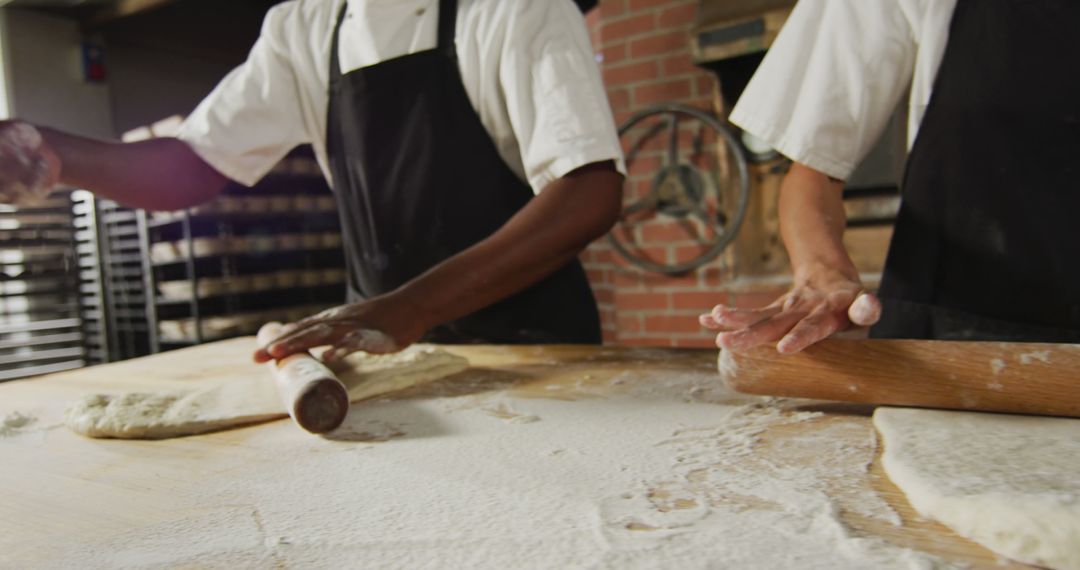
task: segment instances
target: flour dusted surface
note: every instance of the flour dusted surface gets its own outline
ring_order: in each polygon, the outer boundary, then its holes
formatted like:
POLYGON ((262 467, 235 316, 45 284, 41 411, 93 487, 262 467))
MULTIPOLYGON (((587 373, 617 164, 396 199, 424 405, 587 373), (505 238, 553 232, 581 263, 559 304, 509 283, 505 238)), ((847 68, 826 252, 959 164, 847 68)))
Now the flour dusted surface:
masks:
POLYGON ((11 412, 3 416, 2 420, 0 420, 0 437, 11 437, 19 434, 36 421, 34 416, 15 411, 17 412, 11 412))
POLYGON ((344 425, 327 439, 313 438, 282 421, 245 432, 242 449, 272 453, 276 461, 251 464, 251 455, 226 448, 201 459, 198 474, 183 474, 184 462, 155 467, 181 485, 166 496, 143 496, 141 507, 159 512, 154 523, 120 532, 87 533, 42 545, 51 567, 116 568, 174 567, 525 568, 806 568, 930 568, 941 563, 937 559, 853 533, 839 520, 844 510, 894 523, 895 513, 869 488, 852 488, 848 499, 835 498, 826 488, 862 478, 873 455, 872 431, 863 423, 828 421, 816 413, 787 411, 781 402, 754 399, 724 400, 715 392, 716 374, 625 372, 601 386, 586 378, 580 386, 539 387, 552 398, 527 396, 514 390, 470 387, 470 373, 480 378, 483 371, 471 371, 403 400, 377 400, 353 407, 344 425), (778 449, 767 449, 762 437, 780 430, 794 436, 778 449), (793 459, 810 451, 816 456, 809 463, 793 459))

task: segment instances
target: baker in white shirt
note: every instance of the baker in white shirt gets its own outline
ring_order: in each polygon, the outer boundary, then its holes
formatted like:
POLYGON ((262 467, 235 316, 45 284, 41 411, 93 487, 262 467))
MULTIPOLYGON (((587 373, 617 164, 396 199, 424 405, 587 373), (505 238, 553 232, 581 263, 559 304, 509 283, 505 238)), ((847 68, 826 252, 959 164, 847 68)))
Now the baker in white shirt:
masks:
POLYGON ((0 146, 23 159, 2 162, 0 185, 9 195, 58 182, 88 189, 129 205, 152 209, 179 209, 213 198, 230 179, 252 186, 295 146, 309 142, 338 199, 349 275, 348 303, 289 326, 289 332, 257 353, 256 359, 278 358, 315 346, 331 344, 330 359, 358 350, 396 350, 423 338, 441 342, 536 343, 593 343, 601 340, 596 304, 576 254, 610 228, 620 212, 623 165, 618 137, 581 15, 571 0, 295 0, 271 8, 247 61, 227 76, 187 119, 177 137, 123 145, 93 141, 17 122, 0 126, 0 146))
POLYGON ((745 310, 718 307, 700 318, 703 325, 718 331, 717 344, 737 351, 773 342, 781 353, 795 352, 852 325, 869 326, 872 337, 929 339, 1080 342, 1080 226, 1071 218, 1080 207, 1077 159, 1080 154, 1080 75, 1072 71, 1080 62, 1080 47, 1075 40, 1080 4, 1070 0, 801 0, 732 113, 731 120, 793 160, 780 193, 781 232, 793 266, 794 288, 765 308, 745 310), (845 227, 842 184, 881 134, 892 110, 910 86, 909 156, 902 188, 902 201, 878 296, 866 291, 841 239, 845 227))

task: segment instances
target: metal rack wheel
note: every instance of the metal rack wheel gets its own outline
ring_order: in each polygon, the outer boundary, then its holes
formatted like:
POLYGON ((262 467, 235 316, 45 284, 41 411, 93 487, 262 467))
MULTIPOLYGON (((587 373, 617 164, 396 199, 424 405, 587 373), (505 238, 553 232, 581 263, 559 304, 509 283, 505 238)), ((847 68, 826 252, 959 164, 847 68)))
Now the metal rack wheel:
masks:
POLYGON ((734 239, 746 215, 750 182, 746 156, 736 136, 726 124, 709 112, 685 105, 669 103, 647 108, 629 117, 618 129, 626 149, 626 160, 630 175, 624 188, 624 206, 620 220, 608 235, 609 242, 628 261, 646 270, 671 275, 688 273, 717 258, 734 239), (667 232, 668 240, 664 246, 644 244, 643 232, 651 225, 667 232), (662 249, 664 260, 648 255, 662 249), (645 173, 637 172, 636 165, 646 164, 645 173), (675 254, 676 247, 693 255, 675 254), (658 146, 654 141, 665 137, 666 143, 658 146), (655 163, 655 169, 646 168, 655 163))

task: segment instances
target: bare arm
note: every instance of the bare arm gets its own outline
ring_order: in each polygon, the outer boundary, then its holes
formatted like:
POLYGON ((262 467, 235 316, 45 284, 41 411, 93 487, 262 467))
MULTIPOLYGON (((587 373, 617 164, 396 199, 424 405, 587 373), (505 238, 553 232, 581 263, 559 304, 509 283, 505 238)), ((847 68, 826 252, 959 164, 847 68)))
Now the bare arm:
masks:
POLYGON ((357 350, 381 351, 398 349, 413 343, 432 327, 467 315, 527 288, 576 257, 587 244, 606 233, 616 221, 621 209, 622 177, 609 161, 585 166, 552 183, 494 234, 466 250, 448 259, 391 293, 366 301, 336 308, 296 323, 290 332, 256 353, 257 361, 283 357, 316 346, 331 344, 340 350, 338 356, 357 350), (381 331, 393 340, 392 345, 372 345, 369 337, 357 332, 381 331))
POLYGON ((175 138, 163 138, 131 143, 106 142, 77 136, 42 128, 40 131, 46 143, 60 160, 60 183, 89 190, 102 197, 108 198, 129 206, 155 210, 176 210, 206 201, 217 195, 225 186, 228 180, 205 162, 185 143, 175 138))
POLYGON ((784 244, 790 258, 796 286, 810 282, 824 271, 851 281, 858 281, 858 273, 842 242, 843 234, 846 227, 846 217, 842 201, 843 183, 803 165, 795 163, 785 178, 779 197, 780 229, 784 244))
POLYGON ((489 238, 438 265, 405 286, 397 293, 436 323, 447 322, 474 312, 523 289, 545 277, 575 258, 589 243, 606 233, 617 220, 621 209, 622 176, 616 172, 612 163, 585 166, 554 182, 489 238))
POLYGON ((774 342, 781 353, 796 352, 854 324, 865 327, 876 322, 880 314, 880 302, 871 294, 865 293, 857 271, 842 243, 846 222, 842 199, 843 183, 804 165, 795 163, 785 178, 780 191, 779 212, 781 233, 792 264, 793 289, 762 309, 730 309, 721 305, 701 317, 702 324, 718 331, 717 344, 724 348, 742 350, 774 342))
POLYGON ((128 144, 91 139, 44 128, 37 128, 22 121, 0 121, 0 202, 31 203, 43 199, 58 183, 92 191, 99 195, 133 207, 164 210, 179 209, 211 199, 225 187, 227 179, 204 161, 185 143, 177 139, 163 138, 128 144))

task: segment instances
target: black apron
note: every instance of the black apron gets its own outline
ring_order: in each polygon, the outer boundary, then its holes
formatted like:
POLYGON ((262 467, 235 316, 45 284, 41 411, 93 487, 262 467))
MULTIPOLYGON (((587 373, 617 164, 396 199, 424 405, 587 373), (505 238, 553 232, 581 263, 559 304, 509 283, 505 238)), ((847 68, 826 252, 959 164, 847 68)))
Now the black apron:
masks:
MULTIPOLYGON (((437 48, 396 58, 341 75, 338 57, 339 32, 347 11, 347 2, 342 8, 331 42, 327 128, 327 149, 343 230, 350 302, 390 292, 439 263, 490 236, 531 200, 534 192, 505 165, 466 94, 459 72, 454 37, 457 8, 456 0, 440 0, 437 48)), ((582 268, 576 260, 531 287, 496 304, 431 331, 425 340, 450 343, 599 343, 600 329, 596 304, 582 268)))
POLYGON ((928 108, 907 165, 902 202, 880 289, 884 311, 871 336, 881 338, 1063 342, 1080 342, 1080 92, 1080 41, 1080 3, 1075 0, 959 0, 950 25, 949 38, 928 108))

